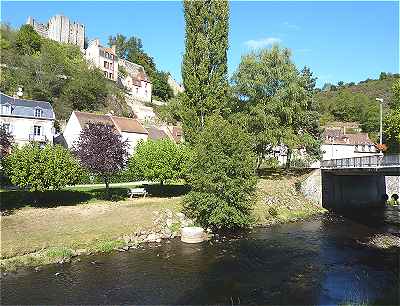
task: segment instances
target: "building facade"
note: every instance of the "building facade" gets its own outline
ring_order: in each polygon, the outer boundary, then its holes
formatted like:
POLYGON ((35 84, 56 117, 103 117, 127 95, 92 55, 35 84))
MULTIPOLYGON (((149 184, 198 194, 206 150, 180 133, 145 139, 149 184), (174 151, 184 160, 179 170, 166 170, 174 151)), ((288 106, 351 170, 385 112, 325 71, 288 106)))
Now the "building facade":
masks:
POLYGON ((151 102, 152 96, 152 85, 150 79, 146 73, 144 67, 142 66, 123 59, 118 59, 118 67, 120 67, 118 76, 121 83, 128 91, 131 97, 139 101, 144 102, 151 102))
POLYGON ((70 21, 68 17, 61 15, 56 15, 51 17, 47 24, 44 24, 39 22, 30 16, 28 18, 26 23, 32 26, 38 34, 39 33, 42 37, 64 43, 73 44, 79 46, 81 50, 84 50, 85 38, 85 26, 79 23, 70 21))
POLYGON ((115 50, 115 45, 111 48, 105 47, 101 45, 99 39, 95 39, 90 41, 85 53, 86 60, 92 65, 98 68, 103 71, 104 76, 110 80, 117 81, 118 77, 118 62, 115 50))
POLYGON ((63 135, 66 143, 69 148, 72 148, 74 144, 79 138, 80 134, 85 126, 89 123, 100 123, 108 125, 114 128, 114 130, 120 134, 123 140, 128 142, 129 146, 128 150, 130 155, 133 153, 140 140, 146 141, 148 137, 148 132, 136 119, 114 116, 110 114, 100 115, 91 113, 74 111, 71 115, 64 130, 63 135))
POLYGON ((326 160, 348 158, 370 156, 379 154, 378 150, 374 144, 370 139, 367 133, 345 133, 342 129, 338 128, 326 128, 323 134, 323 143, 321 147, 321 150, 323 154, 322 160, 326 160))
POLYGON ((54 126, 55 115, 52 107, 49 102, 29 100, 18 98, 16 98, 0 93, 0 124, 8 130, 14 138, 14 142, 19 145, 23 145, 33 141, 43 144, 48 143, 52 144, 55 131, 54 126))

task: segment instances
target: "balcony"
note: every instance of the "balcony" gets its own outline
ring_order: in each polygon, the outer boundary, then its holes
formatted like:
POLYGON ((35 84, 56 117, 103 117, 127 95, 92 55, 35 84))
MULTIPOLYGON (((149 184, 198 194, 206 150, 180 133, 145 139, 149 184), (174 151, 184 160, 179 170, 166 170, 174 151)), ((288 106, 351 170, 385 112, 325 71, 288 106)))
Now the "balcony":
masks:
POLYGON ((44 135, 38 135, 30 134, 29 137, 29 141, 39 142, 44 143, 42 142, 46 142, 48 141, 46 136, 44 135))

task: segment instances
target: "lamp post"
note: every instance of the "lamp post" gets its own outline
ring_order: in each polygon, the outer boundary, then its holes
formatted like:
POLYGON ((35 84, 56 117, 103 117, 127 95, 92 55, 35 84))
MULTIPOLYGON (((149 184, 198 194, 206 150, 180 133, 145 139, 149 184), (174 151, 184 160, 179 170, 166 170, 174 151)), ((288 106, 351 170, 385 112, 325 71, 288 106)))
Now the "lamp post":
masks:
POLYGON ((377 100, 380 104, 380 155, 384 154, 382 152, 382 128, 383 122, 382 124, 383 118, 382 119, 383 115, 382 112, 383 104, 383 99, 381 98, 376 98, 376 102, 377 100))

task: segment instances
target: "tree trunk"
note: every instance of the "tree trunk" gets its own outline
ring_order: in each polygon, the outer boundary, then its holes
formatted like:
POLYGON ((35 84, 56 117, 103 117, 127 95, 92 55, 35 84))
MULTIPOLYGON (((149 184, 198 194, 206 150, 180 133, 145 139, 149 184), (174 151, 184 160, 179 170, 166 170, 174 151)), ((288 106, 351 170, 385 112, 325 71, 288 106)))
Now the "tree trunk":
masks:
POLYGON ((107 178, 105 175, 104 180, 106 187, 106 198, 109 199, 110 199, 109 183, 108 176, 107 178))
POLYGON ((291 151, 289 148, 287 151, 287 155, 286 166, 285 164, 287 170, 288 169, 290 168, 291 158, 291 151))

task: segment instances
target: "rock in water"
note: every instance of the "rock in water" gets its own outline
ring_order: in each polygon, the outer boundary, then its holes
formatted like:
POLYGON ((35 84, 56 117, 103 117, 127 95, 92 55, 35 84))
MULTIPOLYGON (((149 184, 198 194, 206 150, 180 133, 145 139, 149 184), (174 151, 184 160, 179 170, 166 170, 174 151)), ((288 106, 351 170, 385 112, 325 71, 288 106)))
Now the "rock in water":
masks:
POLYGON ((187 243, 199 243, 205 240, 206 237, 205 236, 203 228, 199 227, 183 227, 181 231, 181 241, 187 243))

